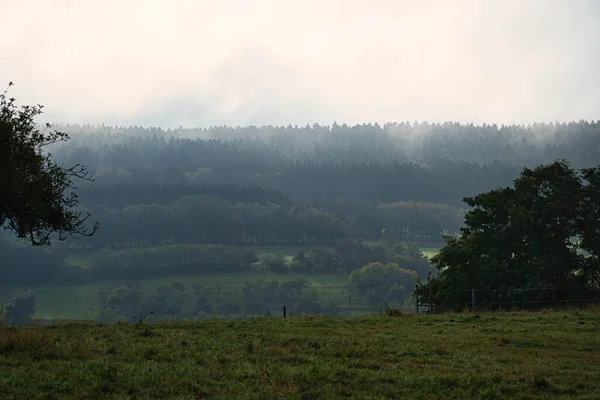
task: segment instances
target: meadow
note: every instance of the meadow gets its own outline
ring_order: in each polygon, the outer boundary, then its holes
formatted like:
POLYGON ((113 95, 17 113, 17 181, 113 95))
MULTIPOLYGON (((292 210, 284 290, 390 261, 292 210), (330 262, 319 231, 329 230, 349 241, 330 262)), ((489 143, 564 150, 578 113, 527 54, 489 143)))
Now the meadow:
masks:
POLYGON ((440 251, 441 247, 421 247, 421 253, 426 257, 429 259, 435 255, 440 251))
POLYGON ((373 399, 402 398, 428 399, 473 398, 500 399, 595 399, 600 398, 600 315, 599 308, 585 311, 426 315, 387 315, 347 318, 331 317, 258 318, 247 320, 210 320, 202 322, 117 324, 60 323, 54 326, 14 329, 0 328, 0 392, 6 398, 249 398, 350 398, 373 399))

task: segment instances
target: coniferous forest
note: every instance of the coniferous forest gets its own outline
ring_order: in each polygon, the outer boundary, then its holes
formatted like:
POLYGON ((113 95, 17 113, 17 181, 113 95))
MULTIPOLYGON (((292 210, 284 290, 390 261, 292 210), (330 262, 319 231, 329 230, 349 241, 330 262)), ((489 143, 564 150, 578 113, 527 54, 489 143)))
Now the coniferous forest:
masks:
POLYGON ((71 135, 71 140, 48 150, 56 159, 67 164, 84 163, 96 179, 93 183, 83 182, 78 189, 80 203, 102 222, 104 228, 84 245, 121 247, 138 243, 159 244, 178 242, 275 244, 327 244, 344 237, 377 240, 385 235, 439 243, 442 232, 457 232, 462 223, 465 197, 510 184, 523 166, 533 166, 565 158, 576 168, 592 167, 600 158, 600 123, 581 121, 565 124, 537 124, 530 126, 513 126, 410 123, 379 124, 291 127, 252 127, 164 130, 155 128, 64 125, 55 127, 71 135))

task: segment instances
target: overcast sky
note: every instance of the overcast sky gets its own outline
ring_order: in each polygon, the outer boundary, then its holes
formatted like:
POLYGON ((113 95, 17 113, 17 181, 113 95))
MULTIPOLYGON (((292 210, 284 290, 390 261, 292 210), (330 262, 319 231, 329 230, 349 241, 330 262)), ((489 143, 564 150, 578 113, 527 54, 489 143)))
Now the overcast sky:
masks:
POLYGON ((48 0, 44 1, 0 0, 1 27, 0 44, 0 81, 16 83, 10 92, 22 104, 45 104, 44 122, 65 122, 152 125, 161 127, 264 124, 348 123, 402 121, 454 121, 480 123, 519 123, 600 119, 600 0, 442 0, 436 1, 360 0, 264 0, 163 1, 141 0, 48 0))

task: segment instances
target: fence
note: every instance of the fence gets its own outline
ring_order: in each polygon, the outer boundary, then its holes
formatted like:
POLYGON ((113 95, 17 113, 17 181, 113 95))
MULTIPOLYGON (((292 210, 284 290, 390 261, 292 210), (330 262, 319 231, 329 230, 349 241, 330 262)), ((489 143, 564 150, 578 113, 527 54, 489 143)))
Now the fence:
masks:
POLYGON ((527 310, 535 310, 545 308, 571 308, 585 306, 592 304, 600 304, 600 289, 588 287, 576 287, 554 288, 549 287, 535 288, 514 288, 474 289, 449 292, 435 291, 428 285, 417 289, 416 305, 417 313, 440 313, 456 311, 527 310))

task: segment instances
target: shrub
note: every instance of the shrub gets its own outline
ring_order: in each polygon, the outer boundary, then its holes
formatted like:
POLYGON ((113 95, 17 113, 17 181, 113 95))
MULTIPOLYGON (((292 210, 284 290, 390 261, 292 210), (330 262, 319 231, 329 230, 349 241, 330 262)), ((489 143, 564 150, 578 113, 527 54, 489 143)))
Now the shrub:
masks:
POLYGON ((143 298, 142 290, 137 288, 133 289, 128 287, 119 287, 106 299, 106 305, 117 313, 125 315, 130 315, 135 314, 141 303, 143 298))
POLYGON ((287 272, 288 268, 288 266, 285 259, 281 254, 278 254, 273 257, 268 257, 265 261, 264 263, 267 269, 274 272, 279 273, 283 273, 287 272))
POLYGON ((26 326, 31 321, 31 317, 35 312, 35 307, 36 295, 33 291, 29 290, 26 292, 19 292, 15 294, 10 303, 5 306, 2 311, 2 321, 7 324, 13 326, 26 326))
POLYGON ((389 303, 402 304, 411 296, 416 280, 418 274, 414 271, 410 271, 400 268, 396 263, 391 263, 384 266, 378 262, 374 262, 363 267, 359 270, 352 272, 350 278, 351 282, 351 286, 358 290, 358 292, 364 295, 366 299, 372 307, 380 307, 384 302, 389 303))

